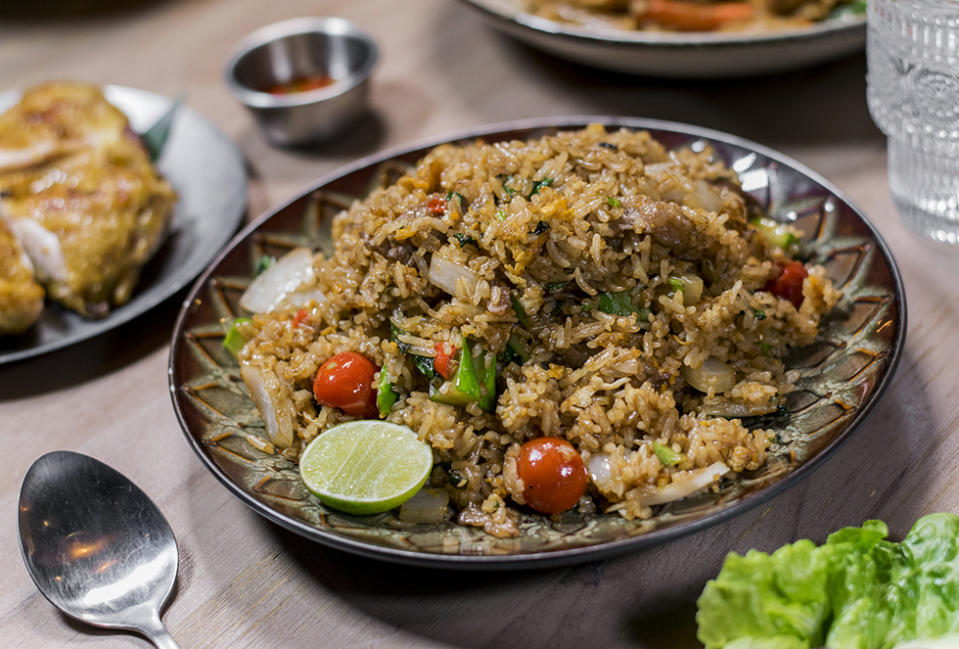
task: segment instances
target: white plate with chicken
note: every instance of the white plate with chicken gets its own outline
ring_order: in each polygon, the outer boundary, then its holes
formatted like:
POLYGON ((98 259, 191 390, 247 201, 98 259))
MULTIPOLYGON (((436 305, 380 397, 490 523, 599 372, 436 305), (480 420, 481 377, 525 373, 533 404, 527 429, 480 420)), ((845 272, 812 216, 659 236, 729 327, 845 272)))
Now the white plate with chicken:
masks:
POLYGON ((246 175, 241 154, 229 138, 198 113, 163 96, 134 88, 58 82, 0 94, 0 365, 39 355, 97 336, 153 308, 190 282, 226 243, 242 221, 246 204, 246 175), (159 122, 167 126, 141 136, 159 122))
POLYGON ((865 43, 865 0, 460 0, 478 11, 492 26, 526 44, 571 61, 619 72, 681 78, 728 78, 772 73, 809 66, 861 51, 865 43))

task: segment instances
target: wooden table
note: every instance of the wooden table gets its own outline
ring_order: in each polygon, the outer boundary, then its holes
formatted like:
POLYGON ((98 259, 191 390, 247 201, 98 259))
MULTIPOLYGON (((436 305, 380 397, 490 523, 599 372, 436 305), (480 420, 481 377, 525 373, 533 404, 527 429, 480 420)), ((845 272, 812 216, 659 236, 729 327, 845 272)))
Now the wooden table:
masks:
POLYGON ((285 0, 186 0, 150 3, 109 16, 48 20, 0 18, 0 89, 60 78, 137 86, 169 95, 187 91, 190 104, 233 137, 249 160, 252 179, 249 203, 253 215, 292 195, 324 171, 384 147, 484 123, 522 117, 570 114, 618 114, 673 119, 725 130, 785 151, 831 179, 864 209, 889 243, 904 275, 910 310, 908 341, 894 381, 864 426, 810 478, 764 505, 722 524, 654 549, 616 559, 567 568, 519 572, 460 573, 399 567, 333 551, 282 530, 251 511, 216 482, 186 445, 171 408, 166 381, 168 341, 180 297, 108 335, 43 358, 0 368, 0 440, 5 448, 0 488, 0 645, 12 648, 147 646, 142 639, 95 630, 64 618, 35 590, 20 561, 14 515, 20 481, 34 458, 53 449, 69 449, 91 454, 130 476, 155 499, 176 531, 181 555, 178 586, 163 619, 183 648, 422 647, 694 647, 694 600, 729 550, 770 549, 804 536, 821 542, 832 529, 876 517, 885 519, 898 539, 919 515, 959 509, 959 437, 953 436, 959 412, 953 342, 959 327, 959 255, 918 240, 900 225, 887 189, 883 138, 870 121, 865 104, 864 56, 782 76, 727 82, 683 82, 624 77, 578 67, 525 48, 489 30, 462 4, 437 0, 285 0), (220 74, 231 44, 258 26, 291 16, 343 15, 373 33, 383 56, 373 82, 374 119, 327 147, 293 152, 270 148, 243 109, 229 97, 220 74))

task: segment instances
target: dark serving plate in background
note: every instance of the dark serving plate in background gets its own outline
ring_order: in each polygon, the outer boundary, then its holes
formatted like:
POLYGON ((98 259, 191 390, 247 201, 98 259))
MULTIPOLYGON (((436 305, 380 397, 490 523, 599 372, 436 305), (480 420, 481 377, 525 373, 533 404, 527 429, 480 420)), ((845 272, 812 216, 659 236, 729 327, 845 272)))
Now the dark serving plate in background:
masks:
POLYGON ((316 541, 357 554, 410 564, 471 568, 551 565, 592 560, 657 544, 718 522, 760 504, 805 477, 855 431, 888 384, 902 349, 906 327, 906 305, 900 276, 888 248, 864 215, 827 181, 793 160, 759 145, 715 131, 669 122, 629 118, 595 116, 529 120, 486 126, 368 157, 320 179, 313 188, 260 218, 240 233, 194 285, 177 320, 170 357, 170 386, 174 406, 187 440, 208 469, 234 494, 267 519, 316 541), (226 323, 240 312, 236 302, 253 275, 254 261, 263 254, 278 255, 300 244, 326 250, 332 243, 329 231, 331 217, 376 186, 393 181, 436 144, 482 137, 486 141, 529 138, 598 121, 612 127, 647 129, 669 148, 707 144, 739 174, 745 189, 778 219, 791 222, 805 232, 803 247, 844 293, 838 306, 823 323, 817 343, 794 353, 787 363, 802 373, 796 390, 788 397, 789 416, 755 422, 776 431, 784 444, 762 468, 735 481, 723 480, 718 493, 705 493, 663 506, 652 519, 628 521, 614 514, 584 516, 569 511, 556 519, 529 513, 521 514, 521 535, 514 539, 497 539, 476 528, 462 527, 448 521, 442 524, 410 524, 399 521, 394 512, 365 517, 345 515, 324 507, 300 482, 295 465, 279 455, 267 455, 250 444, 246 436, 263 434, 263 424, 240 378, 235 360, 221 346, 226 323))
MULTIPOLYGON (((88 319, 48 300, 38 322, 25 333, 13 336, 0 336, 0 365, 45 354, 89 339, 111 330, 156 307, 193 281, 237 230, 246 211, 247 179, 242 155, 232 141, 208 120, 184 104, 177 109, 168 139, 156 164, 159 171, 171 184, 178 195, 169 230, 156 253, 144 266, 129 302, 111 309, 110 313, 101 319, 88 319)), ((174 100, 148 91, 122 86, 108 85, 103 88, 106 98, 126 115, 133 130, 142 133, 168 111, 174 100)), ((0 92, 0 113, 19 101, 21 91, 0 92)))

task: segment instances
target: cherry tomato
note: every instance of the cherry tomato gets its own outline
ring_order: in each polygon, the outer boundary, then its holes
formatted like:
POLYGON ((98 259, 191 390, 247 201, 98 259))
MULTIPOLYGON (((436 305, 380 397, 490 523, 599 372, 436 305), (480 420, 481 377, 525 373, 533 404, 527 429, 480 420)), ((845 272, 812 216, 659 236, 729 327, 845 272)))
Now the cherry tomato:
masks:
POLYGON ((784 265, 777 276, 766 283, 765 290, 770 292, 779 297, 788 300, 798 309, 803 301, 802 288, 804 279, 808 276, 808 272, 802 263, 797 261, 790 261, 784 265))
POLYGON ((427 208, 433 212, 437 214, 442 214, 446 211, 447 205, 447 200, 443 198, 438 196, 434 196, 427 201, 427 208))
POLYGON ((447 343, 437 343, 435 346, 436 355, 434 358, 434 370, 445 379, 450 379, 450 362, 455 351, 453 347, 447 343))
POLYGON ((373 386, 374 377, 379 368, 363 355, 355 352, 342 352, 325 361, 318 371, 313 384, 313 393, 319 404, 338 408, 349 414, 360 415, 372 418, 377 417, 376 390, 373 386))
POLYGON ((539 512, 550 514, 562 512, 574 506, 586 490, 588 479, 584 464, 579 454, 571 444, 564 439, 553 437, 542 437, 526 442, 521 448, 517 464, 517 472, 525 487, 524 495, 528 505, 539 512))
POLYGON ((306 309, 299 309, 295 315, 292 321, 293 328, 299 327, 305 320, 308 314, 306 309))

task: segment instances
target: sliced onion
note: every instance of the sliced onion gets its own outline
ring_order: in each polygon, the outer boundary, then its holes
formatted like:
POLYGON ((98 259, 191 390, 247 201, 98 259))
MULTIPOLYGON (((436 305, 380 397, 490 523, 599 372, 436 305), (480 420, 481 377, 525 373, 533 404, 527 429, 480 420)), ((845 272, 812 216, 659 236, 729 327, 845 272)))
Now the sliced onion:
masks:
POLYGON ((611 479, 611 473, 609 460, 609 456, 604 453, 596 453, 590 457, 587 463, 587 469, 592 482, 602 491, 611 479))
POLYGON ((245 309, 254 313, 268 313, 279 307, 287 296, 313 277, 313 254, 308 248, 296 248, 285 255, 256 277, 241 297, 239 303, 245 309))
POLYGON ((449 494, 443 489, 426 488, 419 491, 401 506, 399 514, 399 519, 405 522, 414 523, 439 523, 446 519, 449 500, 449 494))
POLYGON ((734 370, 727 364, 714 357, 708 357, 698 369, 683 365, 681 371, 683 378, 694 388, 703 393, 707 393, 711 391, 715 394, 722 393, 732 388, 736 383, 734 370))
POLYGON ((241 377, 248 388, 254 401, 262 416, 269 439, 275 445, 282 448, 288 448, 292 446, 294 441, 292 404, 282 397, 280 382, 277 376, 272 372, 255 368, 247 364, 241 364, 241 377))
POLYGON ((481 278, 467 267, 459 263, 451 261, 435 253, 431 259, 428 271, 428 278, 431 283, 455 297, 457 280, 462 279, 469 286, 475 285, 481 278))
POLYGON ((651 506, 675 501, 689 496, 709 486, 721 477, 730 472, 730 468, 723 462, 717 461, 710 466, 686 473, 680 477, 677 473, 672 482, 664 487, 648 490, 640 495, 640 502, 644 505, 651 506))
POLYGON ((689 306, 700 303, 704 288, 704 283, 702 278, 695 274, 686 272, 672 276, 679 280, 682 286, 684 305, 689 306))
POLYGON ((711 184, 702 179, 697 179, 693 185, 693 191, 687 203, 692 207, 698 207, 711 212, 719 212, 722 208, 722 201, 720 195, 711 184))
POLYGON ((317 289, 310 289, 302 291, 296 291, 287 295, 281 302, 279 306, 282 308, 305 307, 313 303, 319 305, 327 301, 325 294, 321 291, 317 289))

